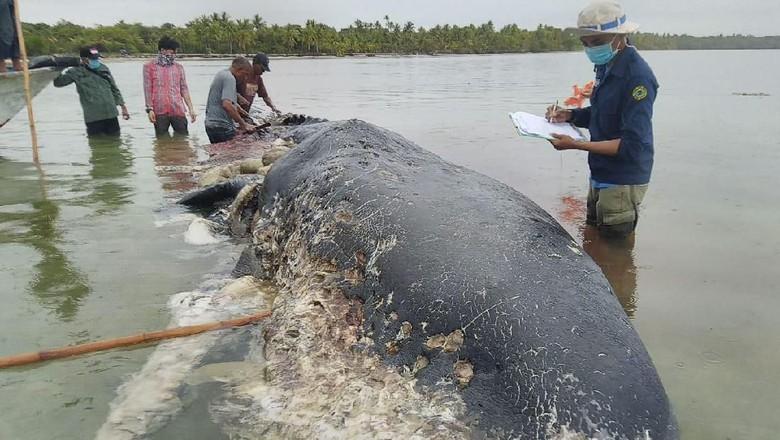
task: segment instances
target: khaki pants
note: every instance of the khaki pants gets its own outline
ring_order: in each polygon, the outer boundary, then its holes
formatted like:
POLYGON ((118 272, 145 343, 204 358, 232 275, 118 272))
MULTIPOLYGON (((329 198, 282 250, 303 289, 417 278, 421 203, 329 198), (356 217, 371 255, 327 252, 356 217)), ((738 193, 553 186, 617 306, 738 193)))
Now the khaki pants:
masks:
POLYGON ((587 223, 598 227, 600 231, 606 235, 621 236, 629 235, 635 228, 638 221, 638 210, 649 185, 621 185, 603 189, 596 189, 591 186, 589 190, 587 202, 587 223))

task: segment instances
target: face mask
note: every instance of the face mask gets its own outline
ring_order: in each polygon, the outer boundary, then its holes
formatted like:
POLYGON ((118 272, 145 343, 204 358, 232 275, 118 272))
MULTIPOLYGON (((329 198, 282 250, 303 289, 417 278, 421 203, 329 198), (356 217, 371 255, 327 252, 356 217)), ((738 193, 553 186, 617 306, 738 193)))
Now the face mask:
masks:
POLYGON ((95 60, 91 59, 88 62, 88 67, 93 70, 97 70, 100 67, 101 63, 99 60, 95 60))
POLYGON ((175 55, 173 54, 166 54, 160 53, 158 56, 158 64, 162 65, 163 66, 168 66, 173 64, 175 59, 175 55))
POLYGON ((593 64, 597 65, 604 65, 610 62, 614 58, 618 51, 612 47, 614 39, 610 42, 602 45, 591 47, 585 47, 585 52, 587 56, 593 64))

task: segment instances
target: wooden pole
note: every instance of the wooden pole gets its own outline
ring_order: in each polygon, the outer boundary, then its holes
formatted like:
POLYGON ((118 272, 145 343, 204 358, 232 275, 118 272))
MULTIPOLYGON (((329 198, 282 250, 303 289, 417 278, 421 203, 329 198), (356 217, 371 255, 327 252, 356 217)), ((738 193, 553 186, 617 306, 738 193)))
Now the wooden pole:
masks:
POLYGON ((23 67, 24 81, 28 118, 30 128, 33 152, 33 160, 35 164, 39 163, 38 143, 32 104, 32 95, 30 89, 30 80, 26 49, 23 33, 20 13, 19 0, 14 0, 14 7, 16 27, 21 59, 20 61, 23 67))
POLYGON ((146 333, 66 347, 38 352, 28 353, 0 358, 0 369, 25 365, 56 359, 64 358, 122 347, 126 347, 180 337, 189 336, 211 331, 243 326, 257 322, 270 316, 271 311, 264 311, 256 314, 231 320, 168 329, 161 331, 146 333))

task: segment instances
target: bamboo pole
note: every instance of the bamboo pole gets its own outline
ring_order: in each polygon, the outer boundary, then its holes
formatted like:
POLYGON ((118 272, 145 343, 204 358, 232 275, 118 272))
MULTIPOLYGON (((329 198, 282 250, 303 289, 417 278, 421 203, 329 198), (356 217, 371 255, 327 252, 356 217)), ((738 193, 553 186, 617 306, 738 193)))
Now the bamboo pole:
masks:
POLYGON ((270 316, 271 311, 264 311, 259 313, 240 318, 197 325, 173 328, 160 331, 139 334, 112 339, 88 343, 44 351, 27 353, 0 358, 0 369, 25 365, 56 359, 69 357, 113 349, 115 348, 132 346, 169 339, 194 335, 210 331, 244 326, 255 323, 270 316))
POLYGON ((23 33, 20 13, 19 0, 14 0, 14 11, 17 34, 21 58, 20 62, 23 66, 24 86, 26 98, 28 118, 30 128, 33 152, 33 160, 35 164, 39 163, 38 143, 32 104, 32 95, 30 89, 30 80, 26 49, 23 33))

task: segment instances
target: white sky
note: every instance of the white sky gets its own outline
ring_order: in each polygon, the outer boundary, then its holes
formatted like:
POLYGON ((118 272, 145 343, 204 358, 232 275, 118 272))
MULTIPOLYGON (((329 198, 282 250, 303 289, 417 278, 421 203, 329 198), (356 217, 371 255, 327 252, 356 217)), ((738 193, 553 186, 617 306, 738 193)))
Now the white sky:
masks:
MULTIPOLYGON (((492 20, 498 28, 513 22, 524 28, 535 28, 539 23, 562 27, 574 25, 578 11, 587 4, 587 0, 434 0, 283 0, 279 1, 241 0, 220 1, 202 0, 22 0, 21 9, 23 21, 54 23, 62 19, 83 25, 112 24, 119 20, 155 25, 168 22, 180 25, 200 15, 224 11, 236 18, 249 18, 257 13, 271 24, 303 23, 310 18, 338 28, 346 26, 358 19, 365 21, 381 20, 386 13, 396 22, 412 21, 418 26, 429 27, 436 24, 477 24, 492 20)), ((685 33, 695 35, 707 35, 739 33, 757 35, 780 35, 780 0, 622 0, 630 21, 640 22, 642 31, 661 33, 685 33)))

